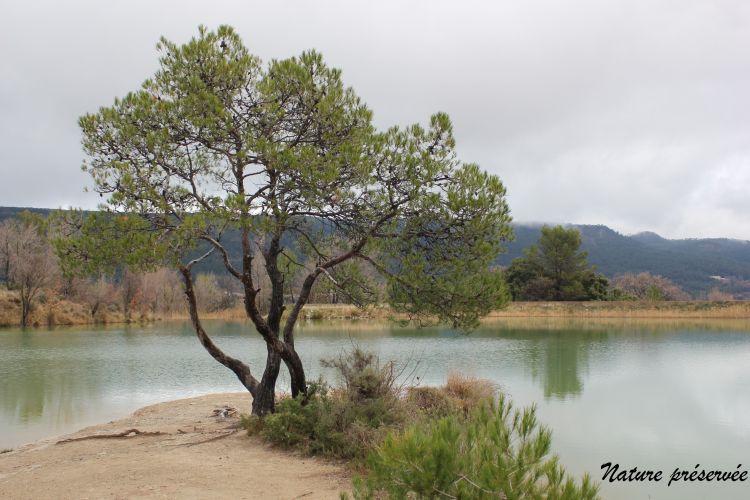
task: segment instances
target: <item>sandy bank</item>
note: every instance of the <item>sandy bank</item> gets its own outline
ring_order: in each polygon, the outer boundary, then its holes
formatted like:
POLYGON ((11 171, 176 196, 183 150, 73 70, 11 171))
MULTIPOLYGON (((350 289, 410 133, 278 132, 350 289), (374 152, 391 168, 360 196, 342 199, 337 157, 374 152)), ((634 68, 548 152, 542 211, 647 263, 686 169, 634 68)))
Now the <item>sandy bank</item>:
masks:
POLYGON ((350 488, 349 474, 344 466, 271 448, 255 438, 249 438, 236 426, 240 418, 214 416, 213 411, 226 405, 236 408, 243 413, 249 413, 249 399, 246 393, 229 393, 171 401, 141 408, 127 418, 83 429, 73 434, 30 444, 0 455, 0 497, 17 499, 152 498, 168 498, 321 499, 338 498, 339 492, 350 488), (120 437, 74 440, 81 437, 118 434, 134 428, 143 433, 120 437))

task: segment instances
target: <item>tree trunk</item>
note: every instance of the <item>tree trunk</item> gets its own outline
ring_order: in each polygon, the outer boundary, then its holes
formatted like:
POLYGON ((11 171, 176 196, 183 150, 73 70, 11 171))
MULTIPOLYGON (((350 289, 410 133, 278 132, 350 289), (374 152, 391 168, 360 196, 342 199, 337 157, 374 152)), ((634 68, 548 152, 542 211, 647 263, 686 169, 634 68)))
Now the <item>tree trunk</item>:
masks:
POLYGON ((30 301, 25 298, 22 298, 22 310, 21 327, 25 328, 28 326, 30 313, 30 305, 31 307, 30 301))
POLYGON ((217 346, 213 342, 205 331, 199 318, 195 293, 194 291, 191 273, 189 267, 181 267, 180 271, 183 275, 189 314, 197 336, 200 342, 214 359, 234 372, 237 377, 250 393, 254 395, 259 385, 258 381, 252 376, 249 366, 239 360, 227 355, 217 346))
POLYGON ((252 415, 260 416, 275 412, 275 392, 276 382, 280 371, 281 359, 280 355, 274 351, 270 345, 267 345, 267 357, 266 366, 262 377, 253 394, 252 409, 252 415))
POLYGON ((307 395, 307 390, 306 379, 303 365, 293 346, 288 346, 290 355, 285 358, 285 363, 288 369, 290 377, 292 397, 302 396, 306 403, 307 395))

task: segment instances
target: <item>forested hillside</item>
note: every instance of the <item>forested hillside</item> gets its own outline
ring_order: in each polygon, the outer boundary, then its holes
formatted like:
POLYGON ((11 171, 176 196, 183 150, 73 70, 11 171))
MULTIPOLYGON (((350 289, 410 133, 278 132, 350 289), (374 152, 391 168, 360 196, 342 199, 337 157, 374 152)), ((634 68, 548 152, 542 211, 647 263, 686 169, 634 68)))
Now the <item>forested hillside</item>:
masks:
MULTIPOLYGON (((609 278, 628 272, 636 273, 647 272, 668 278, 697 298, 703 298, 709 290, 716 288, 739 297, 750 299, 750 242, 723 238, 703 239, 666 239, 654 233, 645 232, 629 236, 623 235, 603 225, 575 225, 582 233, 582 249, 588 252, 588 261, 609 278)), ((524 249, 535 243, 539 238, 541 225, 514 224, 515 240, 507 246, 507 251, 498 258, 499 265, 508 266, 513 259, 522 255, 524 249)), ((0 207, 0 221, 16 215, 25 209, 13 207, 0 207)), ((239 256, 239 241, 236 234, 229 232, 223 237, 232 247, 236 247, 235 255, 239 256), (235 239, 236 245, 230 244, 235 239)), ((201 266, 206 271, 224 269, 217 257, 214 262, 207 262, 201 266)), ((50 209, 26 209, 47 215, 50 209)))
MULTIPOLYGON (((598 270, 610 278, 626 272, 646 272, 667 277, 693 295, 699 298, 714 287, 750 299, 750 242, 746 241, 726 239, 686 239, 672 240, 663 238, 653 233, 641 233, 630 236, 622 235, 603 225, 575 225, 582 233, 582 249, 588 252, 588 261, 597 266, 598 270)), ((500 265, 509 265, 512 259, 521 256, 524 249, 537 241, 540 233, 541 225, 517 225, 515 227, 516 240, 507 246, 509 251, 499 257, 500 265)))

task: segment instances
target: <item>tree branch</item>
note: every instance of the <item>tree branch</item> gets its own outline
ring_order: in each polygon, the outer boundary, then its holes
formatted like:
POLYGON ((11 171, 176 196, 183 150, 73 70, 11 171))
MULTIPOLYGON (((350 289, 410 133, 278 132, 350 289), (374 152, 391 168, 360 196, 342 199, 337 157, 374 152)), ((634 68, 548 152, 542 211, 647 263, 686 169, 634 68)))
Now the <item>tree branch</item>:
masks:
POLYGON ((211 248, 209 251, 198 257, 188 262, 184 267, 188 270, 189 270, 196 264, 206 259, 207 258, 214 252, 215 248, 211 248))
POLYGON ((213 245, 213 247, 219 251, 222 257, 225 266, 228 271, 236 278, 242 280, 242 275, 231 263, 227 252, 223 245, 222 245, 216 240, 210 236, 204 235, 199 238, 208 242, 213 245))
POLYGON ((180 266, 180 271, 183 276, 184 283, 190 317, 199 340, 204 347, 214 359, 234 372, 242 384, 255 396, 258 385, 258 381, 251 373, 249 366, 237 359, 227 355, 217 346, 213 342, 205 331, 199 318, 197 307, 197 302, 194 290, 191 272, 189 268, 185 266, 180 266))

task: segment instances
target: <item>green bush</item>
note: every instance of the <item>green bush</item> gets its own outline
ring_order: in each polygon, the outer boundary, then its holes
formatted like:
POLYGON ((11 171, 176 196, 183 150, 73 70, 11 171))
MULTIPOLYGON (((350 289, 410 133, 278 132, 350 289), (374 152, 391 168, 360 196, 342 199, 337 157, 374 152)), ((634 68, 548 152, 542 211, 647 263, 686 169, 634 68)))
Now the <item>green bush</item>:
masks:
POLYGON ((357 500, 384 497, 393 498, 450 498, 473 499, 496 498, 531 499, 596 499, 598 488, 585 474, 579 484, 564 471, 556 456, 550 456, 551 435, 549 430, 537 424, 535 407, 514 411, 510 402, 501 396, 497 403, 486 402, 472 412, 467 421, 455 415, 414 425, 402 432, 390 434, 367 460, 369 474, 355 483, 354 495, 357 500))
POLYGON ((489 381, 450 373, 445 387, 411 387, 403 393, 396 384, 393 363, 381 364, 374 355, 356 349, 350 353, 322 363, 337 370, 342 383, 339 389, 330 389, 322 380, 309 386, 309 400, 304 405, 302 399, 284 398, 278 402, 275 413, 264 417, 242 417, 242 425, 252 434, 258 434, 266 440, 279 446, 295 448, 309 454, 351 459, 358 465, 365 465, 367 476, 355 482, 354 496, 359 499, 380 498, 436 498, 591 499, 597 498, 597 486, 586 476, 577 484, 550 454, 550 431, 537 424, 535 407, 518 411, 502 396, 496 401, 497 387, 489 381))
POLYGON ((355 349, 351 354, 323 362, 324 366, 336 368, 343 383, 342 389, 332 390, 322 381, 310 385, 308 402, 304 403, 301 398, 284 398, 278 402, 275 412, 262 418, 244 416, 241 423, 251 434, 259 434, 269 442, 284 447, 293 447, 310 454, 341 458, 364 458, 373 447, 381 442, 389 431, 401 427, 409 417, 406 406, 398 397, 392 363, 381 365, 374 355, 355 349))

